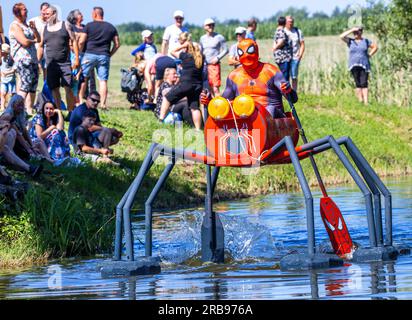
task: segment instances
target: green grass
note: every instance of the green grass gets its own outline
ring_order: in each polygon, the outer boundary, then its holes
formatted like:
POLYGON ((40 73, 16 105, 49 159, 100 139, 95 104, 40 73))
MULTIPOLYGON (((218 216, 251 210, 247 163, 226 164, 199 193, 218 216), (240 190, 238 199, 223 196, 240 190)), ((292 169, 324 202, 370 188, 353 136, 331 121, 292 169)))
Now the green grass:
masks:
MULTIPOLYGON (((101 117, 106 126, 114 126, 124 132, 124 137, 115 148, 115 159, 133 171, 131 175, 121 168, 92 164, 77 168, 60 168, 46 167, 46 171, 38 181, 31 181, 31 188, 23 203, 0 202, 0 268, 43 263, 49 258, 88 255, 111 252, 114 232, 114 221, 115 207, 137 173, 150 145, 154 141, 162 142, 167 135, 172 139, 165 143, 171 146, 176 136, 175 129, 158 123, 151 112, 129 111, 125 94, 120 92, 120 68, 129 66, 132 60, 129 54, 132 47, 123 46, 115 56, 111 65, 111 76, 109 84, 109 112, 101 112, 101 117)), ((357 102, 351 91, 347 94, 317 95, 305 90, 296 106, 309 141, 328 135, 351 137, 380 176, 412 174, 411 138, 412 134, 412 110, 391 105, 383 105, 373 98, 371 105, 366 107, 357 102)), ((238 169, 223 168, 217 185, 216 200, 226 200, 300 189, 292 165, 262 167, 257 174, 249 175, 238 169)), ((204 202, 205 186, 205 166, 197 164, 178 163, 155 203, 156 208, 174 209, 183 207, 202 206, 204 202)), ((332 151, 315 156, 326 185, 350 182, 351 178, 332 151)), ((164 168, 164 164, 156 162, 144 182, 141 191, 137 196, 133 211, 142 210, 144 202, 164 168)), ((204 148, 202 135, 191 135, 190 128, 184 126, 184 147, 193 147, 203 152, 204 148)), ((316 189, 316 180, 308 159, 301 162, 311 185, 316 189)), ((262 60, 269 56, 268 43, 261 45, 262 60)), ((231 70, 226 65, 223 69, 223 78, 231 70)), ((307 64, 312 60, 308 49, 307 64)), ((306 72, 302 64, 302 73, 306 72)), ((306 80, 302 79, 302 88, 306 80)))

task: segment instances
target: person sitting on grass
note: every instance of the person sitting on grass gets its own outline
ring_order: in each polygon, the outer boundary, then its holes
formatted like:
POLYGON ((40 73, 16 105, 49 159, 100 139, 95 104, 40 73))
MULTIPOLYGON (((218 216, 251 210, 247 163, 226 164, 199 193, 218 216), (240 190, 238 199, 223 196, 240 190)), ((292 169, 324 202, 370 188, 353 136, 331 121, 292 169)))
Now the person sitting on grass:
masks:
POLYGON ((123 133, 114 128, 108 128, 103 126, 101 122, 97 108, 100 101, 100 94, 96 91, 91 91, 87 97, 86 102, 82 104, 75 108, 71 115, 68 133, 69 137, 69 141, 74 144, 73 135, 76 128, 81 125, 84 115, 86 111, 90 110, 95 113, 96 119, 93 125, 89 129, 93 137, 99 141, 104 148, 108 148, 112 145, 117 144, 123 135, 123 133))
POLYGON ((10 100, 8 106, 4 112, 2 116, 5 115, 9 116, 10 118, 11 127, 15 130, 16 134, 16 141, 14 145, 14 152, 22 159, 27 161, 31 158, 43 158, 51 162, 52 162, 46 150, 43 149, 41 145, 38 141, 34 142, 33 143, 31 139, 27 129, 27 123, 24 109, 25 101, 23 97, 19 95, 14 95, 10 100))
POLYGON ((32 120, 32 125, 29 133, 32 141, 38 141, 47 151, 52 160, 61 160, 70 156, 70 148, 68 140, 64 130, 64 119, 61 110, 57 108, 53 102, 45 101, 41 107, 40 111, 32 120))
POLYGON ((94 162, 100 162, 118 165, 119 164, 113 161, 108 157, 113 153, 112 149, 103 147, 98 139, 94 137, 90 130, 92 129, 95 124, 96 119, 96 113, 91 110, 86 110, 82 116, 82 121, 80 125, 76 127, 73 133, 73 144, 75 149, 77 153, 85 158, 89 159, 94 162))
MULTIPOLYGON (((159 94, 156 107, 154 111, 155 117, 159 118, 162 102, 164 98, 170 90, 178 84, 179 80, 176 68, 167 68, 164 73, 164 81, 161 85, 159 90, 159 94)), ((181 119, 192 127, 194 127, 192 113, 189 107, 187 98, 185 97, 170 107, 170 111, 172 112, 173 116, 173 122, 179 119, 178 122, 181 119), (176 120, 175 114, 179 115, 176 120)))
POLYGON ((203 80, 202 76, 203 64, 203 58, 200 46, 192 42, 190 33, 184 32, 179 35, 180 46, 175 47, 172 52, 174 56, 182 61, 182 74, 180 78, 179 84, 170 90, 163 99, 160 111, 159 121, 163 121, 168 113, 171 105, 175 104, 181 99, 186 97, 191 111, 194 125, 197 130, 201 130, 202 118, 199 102, 199 98, 202 91, 202 84, 203 80))
MULTIPOLYGON (((24 161, 14 152, 14 148, 16 140, 16 137, 18 134, 11 124, 12 116, 8 114, 3 114, 0 118, 0 163, 17 170, 23 171, 29 174, 34 178, 38 177, 42 171, 43 167, 42 165, 37 166, 28 164, 24 161)), ((9 176, 2 167, 1 169, 1 174, 3 178, 9 176)), ((11 178, 7 178, 8 181, 11 178)), ((24 103, 23 106, 24 109, 24 103)))

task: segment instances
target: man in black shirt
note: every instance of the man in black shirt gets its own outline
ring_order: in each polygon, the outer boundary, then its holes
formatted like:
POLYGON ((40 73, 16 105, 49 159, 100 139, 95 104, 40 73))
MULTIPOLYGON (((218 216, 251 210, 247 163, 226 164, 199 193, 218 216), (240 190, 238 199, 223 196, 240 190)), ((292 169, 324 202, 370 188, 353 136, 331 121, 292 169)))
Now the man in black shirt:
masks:
POLYGON ((99 87, 102 103, 101 108, 107 111, 107 107, 106 103, 108 90, 107 85, 107 81, 109 77, 110 59, 119 48, 120 46, 120 42, 118 33, 115 27, 110 23, 103 21, 104 13, 103 9, 100 7, 94 7, 92 15, 93 21, 87 24, 83 30, 85 32, 80 35, 79 46, 81 51, 85 48, 85 53, 81 61, 83 75, 85 79, 84 83, 82 83, 79 94, 81 99, 84 98, 88 80, 92 69, 96 68, 99 81, 99 87))

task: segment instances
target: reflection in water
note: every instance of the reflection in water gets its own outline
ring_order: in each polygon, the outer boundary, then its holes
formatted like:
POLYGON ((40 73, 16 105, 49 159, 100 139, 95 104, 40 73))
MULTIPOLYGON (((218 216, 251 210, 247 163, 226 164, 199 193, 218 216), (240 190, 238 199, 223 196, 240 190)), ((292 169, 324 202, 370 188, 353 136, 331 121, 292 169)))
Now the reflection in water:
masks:
MULTIPOLYGON (((62 290, 48 288, 49 275, 47 266, 12 274, 0 274, 0 299, 24 299, 28 298, 67 299, 232 299, 240 300, 257 299, 412 299, 412 260, 410 255, 400 257, 396 262, 384 263, 347 264, 343 267, 307 272, 283 272, 279 270, 279 258, 292 250, 300 250, 306 246, 306 221, 301 193, 290 193, 216 205, 216 210, 220 216, 225 229, 226 263, 222 265, 202 264, 200 260, 200 228, 203 215, 202 211, 159 213, 154 215, 153 252, 163 258, 162 271, 159 275, 103 279, 97 269, 99 259, 78 261, 70 260, 59 265, 62 271, 62 290)), ((352 236, 356 242, 367 243, 367 228, 364 204, 360 193, 354 186, 330 190, 345 218, 352 236)), ((394 220, 394 243, 412 244, 411 232, 412 226, 412 179, 388 185, 393 195, 394 220)), ((318 214, 315 219, 317 243, 327 241, 327 235, 318 214)), ((134 228, 135 239, 144 240, 144 221, 140 218, 135 221, 134 228)), ((140 256, 144 251, 144 242, 136 241, 136 251, 140 256)))

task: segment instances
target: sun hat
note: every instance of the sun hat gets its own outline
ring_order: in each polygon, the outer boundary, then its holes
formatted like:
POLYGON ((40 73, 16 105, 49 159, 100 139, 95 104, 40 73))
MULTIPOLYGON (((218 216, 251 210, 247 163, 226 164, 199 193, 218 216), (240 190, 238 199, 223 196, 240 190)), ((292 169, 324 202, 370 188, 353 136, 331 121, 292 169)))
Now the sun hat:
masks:
POLYGON ((246 32, 246 28, 240 26, 235 29, 235 34, 242 34, 246 32))
POLYGON ((207 18, 204 22, 204 26, 211 24, 215 24, 215 21, 213 19, 209 18, 207 18))
POLYGON ((180 10, 176 10, 173 15, 174 18, 179 17, 185 18, 184 17, 184 12, 180 10))
POLYGON ((144 40, 144 38, 150 37, 153 33, 153 32, 149 30, 146 30, 142 31, 141 35, 143 40, 144 40))

